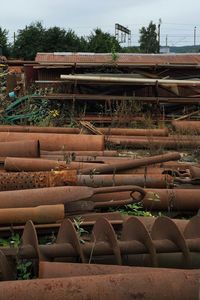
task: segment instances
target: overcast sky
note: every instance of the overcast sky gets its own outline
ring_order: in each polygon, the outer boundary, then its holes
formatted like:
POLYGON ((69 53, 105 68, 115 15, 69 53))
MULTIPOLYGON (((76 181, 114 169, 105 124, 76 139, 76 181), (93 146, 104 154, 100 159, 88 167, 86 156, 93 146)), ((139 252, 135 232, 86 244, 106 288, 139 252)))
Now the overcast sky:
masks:
POLYGON ((161 32, 161 43, 165 44, 167 34, 168 44, 178 46, 185 44, 191 46, 194 42, 194 27, 197 26, 197 44, 200 44, 200 0, 193 0, 189 1, 183 0, 92 0, 38 0, 15 0, 11 1, 1 0, 0 3, 1 11, 0 26, 8 30, 10 38, 12 41, 13 33, 34 21, 42 21, 44 27, 58 26, 66 29, 71 28, 79 35, 88 35, 94 28, 99 27, 108 32, 114 34, 114 24, 119 23, 129 28, 132 32, 132 45, 136 45, 138 40, 138 31, 141 26, 146 26, 152 20, 157 24, 160 17, 162 19, 161 32))

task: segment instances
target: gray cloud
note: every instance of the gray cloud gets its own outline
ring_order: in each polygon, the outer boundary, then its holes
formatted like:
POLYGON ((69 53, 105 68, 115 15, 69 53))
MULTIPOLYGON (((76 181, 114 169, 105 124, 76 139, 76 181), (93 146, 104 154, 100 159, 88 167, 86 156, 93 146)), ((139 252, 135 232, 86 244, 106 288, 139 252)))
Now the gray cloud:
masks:
POLYGON ((37 20, 43 21, 43 26, 57 26, 74 29, 79 35, 88 35, 95 27, 100 27, 107 32, 114 33, 114 24, 117 22, 129 27, 132 31, 133 35, 133 42, 136 43, 138 38, 138 30, 143 25, 147 25, 151 19, 157 23, 159 18, 162 18, 163 23, 161 29, 163 44, 167 33, 169 36, 168 40, 172 43, 180 43, 181 38, 186 43, 192 43, 193 29, 196 24, 197 28, 197 40, 200 44, 200 27, 199 20, 200 0, 194 0, 187 2, 180 0, 123 0, 103 0, 99 1, 89 0, 57 0, 52 1, 46 0, 14 0, 11 6, 10 1, 2 1, 1 6, 1 22, 0 26, 9 30, 11 35, 16 31, 37 20))

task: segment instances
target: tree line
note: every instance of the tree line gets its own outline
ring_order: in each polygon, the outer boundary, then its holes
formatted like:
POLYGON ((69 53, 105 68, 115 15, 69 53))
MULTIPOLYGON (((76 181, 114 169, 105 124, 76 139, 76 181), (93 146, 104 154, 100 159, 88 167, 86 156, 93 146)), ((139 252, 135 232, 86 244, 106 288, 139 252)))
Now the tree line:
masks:
POLYGON ((41 22, 34 22, 22 29, 19 29, 13 43, 9 43, 7 30, 0 27, 0 46, 2 50, 2 54, 9 58, 15 58, 27 60, 34 60, 37 52, 83 52, 106 53, 128 52, 129 53, 135 52, 148 53, 155 53, 159 52, 159 46, 157 34, 157 26, 151 21, 147 27, 141 27, 140 32, 139 47, 122 47, 114 36, 97 28, 87 37, 79 36, 71 29, 67 30, 56 26, 48 28, 44 28, 41 22))

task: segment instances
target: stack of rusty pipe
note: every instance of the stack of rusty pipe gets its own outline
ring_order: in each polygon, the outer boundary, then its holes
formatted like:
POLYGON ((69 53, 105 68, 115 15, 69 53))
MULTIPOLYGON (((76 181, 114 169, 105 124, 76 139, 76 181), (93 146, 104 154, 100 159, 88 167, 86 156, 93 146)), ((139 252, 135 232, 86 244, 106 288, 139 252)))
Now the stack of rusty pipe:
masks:
POLYGON ((142 167, 175 160, 179 160, 181 157, 179 153, 173 152, 175 153, 171 153, 138 159, 132 159, 116 162, 114 163, 112 162, 108 164, 103 163, 103 164, 94 163, 76 162, 72 162, 68 163, 63 161, 44 159, 30 159, 24 158, 26 159, 18 158, 6 158, 4 166, 6 171, 48 171, 53 170, 74 169, 84 169, 80 171, 81 174, 85 174, 104 173, 104 174, 109 173, 124 171, 131 169, 136 169, 142 167))
POLYGON ((35 140, 39 140, 40 144, 40 149, 48 151, 59 151, 63 150, 70 151, 104 151, 104 135, 96 135, 74 134, 68 134, 50 133, 46 133, 36 132, 38 133, 30 132, 0 132, 0 142, 9 142, 22 141, 35 140))
POLYGON ((1 224, 22 224, 30 219, 38 223, 49 223, 58 221, 64 219, 65 214, 76 214, 93 211, 100 208, 118 207, 140 201, 144 198, 145 194, 144 190, 142 188, 135 186, 127 186, 100 188, 94 189, 90 187, 80 187, 72 186, 66 187, 63 186, 59 187, 42 188, 8 191, 4 191, 0 192, 0 216, 1 224), (126 199, 113 201, 102 201, 94 202, 91 200, 86 200, 97 194, 102 194, 107 193, 112 195, 115 192, 123 192, 125 191, 129 191, 129 195, 126 199), (45 205, 45 208, 41 207, 45 205), (46 209, 46 215, 44 214, 46 209))
POLYGON ((180 158, 180 153, 169 153, 167 154, 140 159, 118 160, 117 163, 110 162, 109 164, 101 163, 70 162, 45 159, 36 159, 20 158, 6 157, 4 164, 4 168, 9 173, 4 173, 0 174, 0 182, 2 183, 1 190, 7 190, 31 188, 41 187, 45 187, 43 182, 45 181, 46 186, 57 186, 69 184, 83 185, 95 187, 106 186, 131 185, 137 185, 143 187, 150 187, 163 188, 170 187, 173 183, 173 171, 163 174, 162 173, 159 167, 160 173, 152 175, 149 171, 142 169, 140 177, 136 174, 128 175, 123 173, 133 169, 137 174, 138 168, 144 168, 152 164, 161 163, 172 160, 176 160, 180 158), (79 174, 75 181, 75 171, 72 169, 76 169, 79 174), (56 177, 57 180, 44 180, 50 177, 56 177), (20 172, 18 177, 14 172, 20 172), (116 175, 118 172, 123 174, 119 175, 116 175), (111 175, 105 175, 107 173, 111 173, 111 175), (35 179, 38 175, 38 180, 35 179), (102 173, 103 175, 96 175, 102 173), (56 170, 54 172, 50 170, 56 170))

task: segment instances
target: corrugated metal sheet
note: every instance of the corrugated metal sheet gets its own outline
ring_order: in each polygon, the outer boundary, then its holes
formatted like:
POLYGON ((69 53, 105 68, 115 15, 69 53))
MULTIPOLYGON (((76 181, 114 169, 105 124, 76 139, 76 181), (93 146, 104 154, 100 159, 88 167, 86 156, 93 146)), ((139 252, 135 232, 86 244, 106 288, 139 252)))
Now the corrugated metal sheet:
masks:
MULTIPOLYGON (((200 54, 166 54, 168 55, 160 54, 118 54, 118 57, 116 61, 117 64, 152 65, 172 64, 195 65, 200 65, 200 54)), ((58 63, 66 63, 95 64, 108 64, 113 62, 112 58, 112 54, 106 54, 84 53, 38 53, 36 57, 35 61, 42 64, 49 63, 49 64, 58 63)))

